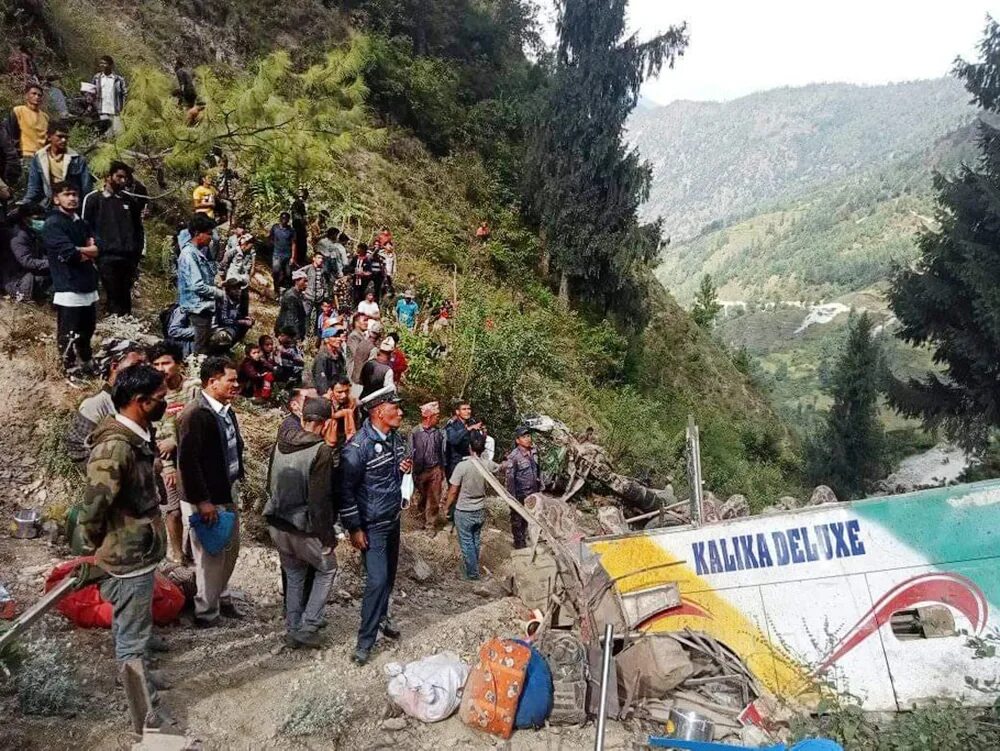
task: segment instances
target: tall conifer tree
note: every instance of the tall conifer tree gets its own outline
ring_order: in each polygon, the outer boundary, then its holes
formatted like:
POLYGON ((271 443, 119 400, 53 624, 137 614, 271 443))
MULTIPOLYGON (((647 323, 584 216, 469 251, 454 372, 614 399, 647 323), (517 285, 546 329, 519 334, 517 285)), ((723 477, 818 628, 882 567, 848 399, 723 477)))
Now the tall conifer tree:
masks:
POLYGON ((714 323, 716 317, 723 307, 718 301, 717 290, 713 282, 711 275, 706 273, 703 277, 691 312, 692 317, 700 327, 710 329, 714 323))
MULTIPOLYGON (((1000 130, 980 119, 978 140, 981 156, 976 167, 965 166, 955 177, 936 175, 938 229, 924 232, 919 239, 921 255, 917 264, 898 273, 890 292, 891 307, 901 323, 898 335, 909 343, 933 347, 935 361, 943 367, 943 375, 933 374, 907 383, 893 382, 890 389, 891 403, 906 415, 921 418, 929 425, 940 425, 969 449, 985 445, 990 428, 1000 425, 1000 130)), ((980 46, 981 62, 957 61, 954 70, 978 105, 1000 115, 1000 26, 990 17, 980 46)))
POLYGON ((648 197, 652 168, 622 142, 625 120, 637 104, 641 82, 673 64, 688 44, 685 26, 673 27, 645 43, 625 34, 626 0, 556 0, 559 38, 552 79, 535 128, 526 164, 525 209, 542 231, 553 268, 562 278, 561 288, 579 299, 628 314, 627 304, 641 302, 637 281, 656 255, 660 239, 660 222, 640 226, 636 209, 648 197))
POLYGON ((883 361, 880 342, 873 334, 873 323, 866 312, 851 318, 846 342, 833 372, 830 392, 834 401, 824 425, 808 446, 808 461, 810 478, 813 482, 829 485, 842 500, 861 496, 872 482, 880 478, 884 468, 884 434, 878 413, 878 403, 882 381, 883 361))

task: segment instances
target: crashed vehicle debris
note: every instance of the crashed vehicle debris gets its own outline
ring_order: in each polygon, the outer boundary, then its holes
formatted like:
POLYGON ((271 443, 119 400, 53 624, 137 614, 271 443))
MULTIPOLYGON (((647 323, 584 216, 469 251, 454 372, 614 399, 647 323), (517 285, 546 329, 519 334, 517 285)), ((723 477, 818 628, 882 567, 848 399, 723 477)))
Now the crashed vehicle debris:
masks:
MULTIPOLYGON (((513 555, 513 587, 527 606, 544 613, 543 627, 561 635, 576 633, 588 658, 592 715, 598 713, 594 676, 599 676, 600 631, 608 622, 614 625, 615 642, 608 716, 642 718, 669 725, 683 715, 705 719, 715 740, 763 741, 796 711, 816 710, 822 697, 851 692, 869 711, 900 711, 929 700, 948 698, 979 707, 993 703, 990 696, 974 690, 975 682, 995 680, 995 669, 968 647, 967 639, 1000 628, 1000 586, 992 531, 1000 524, 1000 480, 840 504, 827 488, 816 489, 808 507, 794 508, 789 500, 753 518, 739 495, 722 504, 708 493, 693 522, 670 490, 656 491, 616 474, 597 444, 579 442, 553 422, 538 420, 533 428, 545 430, 566 448, 571 478, 561 498, 538 493, 525 501, 532 544, 513 555), (633 531, 620 515, 608 525, 608 509, 599 509, 600 527, 568 501, 588 479, 597 480, 633 508, 674 505, 666 527, 633 531)), ((565 682, 554 671, 558 711, 572 717, 580 679, 569 668, 565 682)))

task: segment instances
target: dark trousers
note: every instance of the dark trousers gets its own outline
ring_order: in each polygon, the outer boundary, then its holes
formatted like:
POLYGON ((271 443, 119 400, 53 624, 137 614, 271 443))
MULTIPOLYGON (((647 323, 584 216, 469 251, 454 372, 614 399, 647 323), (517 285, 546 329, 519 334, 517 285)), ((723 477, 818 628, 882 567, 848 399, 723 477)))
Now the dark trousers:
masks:
POLYGON ((364 282, 359 285, 356 279, 353 288, 353 297, 354 307, 356 308, 365 298, 368 283, 364 282))
POLYGON ((359 648, 369 650, 374 646, 380 625, 387 616, 390 596, 394 585, 398 562, 400 542, 400 523, 397 519, 394 523, 382 525, 366 530, 369 548, 361 553, 366 574, 366 584, 362 602, 361 620, 357 644, 359 648))
MULTIPOLYGON (((510 510, 510 523, 513 539, 513 545, 514 549, 523 549, 527 547, 528 525, 527 521, 513 510, 510 510)), ((524 501, 523 497, 516 500, 523 506, 524 501)))
POLYGON ((381 303, 385 279, 384 275, 380 274, 373 274, 371 280, 373 285, 373 289, 375 297, 375 302, 381 306, 381 303))
POLYGON ((56 306, 57 316, 57 341, 60 355, 64 368, 69 368, 76 364, 88 363, 92 357, 91 340, 95 330, 97 314, 95 303, 91 305, 75 307, 56 306))
POLYGON ((282 290, 288 287, 290 283, 290 268, 292 260, 290 256, 277 255, 272 258, 272 276, 275 292, 276 299, 280 299, 282 290))
POLYGON ((98 268, 100 279, 106 295, 106 314, 111 315, 131 315, 132 311, 131 291, 135 278, 136 266, 132 261, 124 259, 107 259, 98 262, 98 268))
POLYGON ((195 330, 194 351, 195 354, 208 354, 209 346, 209 342, 211 335, 211 327, 213 316, 209 311, 209 313, 199 314, 190 313, 188 317, 191 325, 195 330))

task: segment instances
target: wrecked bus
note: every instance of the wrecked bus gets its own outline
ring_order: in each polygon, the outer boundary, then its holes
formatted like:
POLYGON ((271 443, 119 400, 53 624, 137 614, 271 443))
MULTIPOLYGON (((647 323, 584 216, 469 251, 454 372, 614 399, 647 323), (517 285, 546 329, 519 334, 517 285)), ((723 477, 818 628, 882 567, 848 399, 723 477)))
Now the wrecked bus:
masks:
POLYGON ((704 525, 667 528, 584 540, 582 544, 597 556, 621 597, 632 600, 676 583, 680 597, 659 610, 641 612, 629 627, 645 634, 692 632, 709 635, 734 653, 770 695, 814 705, 819 684, 856 696, 867 711, 901 711, 927 700, 944 697, 991 705, 996 697, 975 691, 965 679, 995 679, 1000 671, 1000 658, 976 659, 968 636, 991 634, 1000 624, 1000 480, 845 503, 831 504, 704 525))

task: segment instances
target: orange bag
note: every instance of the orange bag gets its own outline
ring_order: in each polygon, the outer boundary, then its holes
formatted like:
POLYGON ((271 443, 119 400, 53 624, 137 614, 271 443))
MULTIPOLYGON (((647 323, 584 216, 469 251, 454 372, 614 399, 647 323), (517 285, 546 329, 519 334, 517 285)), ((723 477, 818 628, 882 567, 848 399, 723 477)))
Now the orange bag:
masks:
POLYGON ((495 638, 485 643, 480 649, 478 662, 473 668, 465 685, 459 713, 461 720, 468 726, 507 739, 512 735, 519 700, 524 684, 526 669, 531 656, 531 649, 514 641, 495 638))

